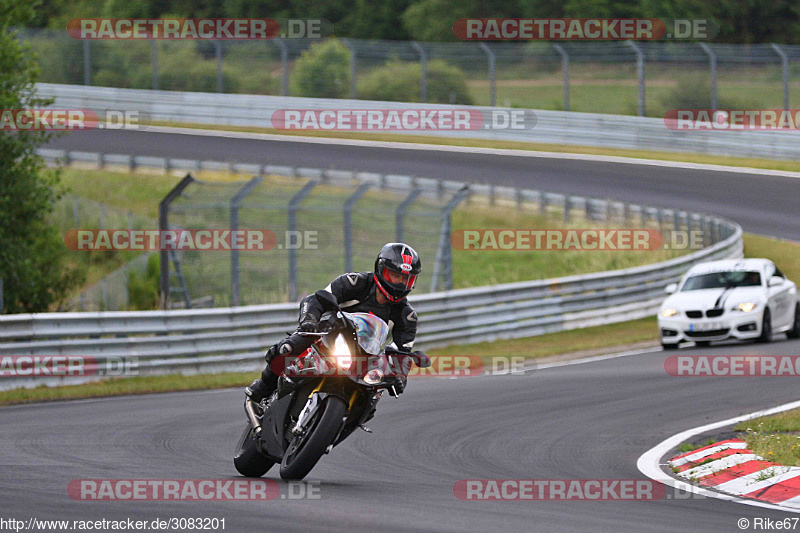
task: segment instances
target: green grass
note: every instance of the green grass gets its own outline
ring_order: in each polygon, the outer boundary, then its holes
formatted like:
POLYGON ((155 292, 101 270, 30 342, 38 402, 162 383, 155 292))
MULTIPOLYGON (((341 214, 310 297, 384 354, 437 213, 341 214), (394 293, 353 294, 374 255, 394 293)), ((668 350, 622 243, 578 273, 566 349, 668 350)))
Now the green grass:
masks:
POLYGON ((794 242, 768 237, 745 233, 743 237, 744 245, 744 252, 746 257, 761 258, 766 258, 772 260, 787 277, 795 282, 800 283, 800 244, 794 242))
POLYGON ((758 418, 740 423, 733 429, 740 432, 747 443, 749 449, 767 460, 786 466, 800 466, 800 410, 793 410, 774 415, 758 418))

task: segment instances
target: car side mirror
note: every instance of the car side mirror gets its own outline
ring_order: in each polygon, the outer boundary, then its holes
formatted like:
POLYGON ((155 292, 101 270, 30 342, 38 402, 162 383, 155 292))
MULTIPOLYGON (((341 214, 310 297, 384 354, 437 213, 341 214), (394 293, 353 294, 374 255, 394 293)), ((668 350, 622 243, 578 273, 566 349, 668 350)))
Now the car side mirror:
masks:
POLYGON ((782 285, 785 281, 784 277, 778 276, 773 276, 768 280, 768 285, 769 287, 778 286, 782 285))
POLYGON ((676 283, 671 283, 665 287, 664 292, 667 294, 672 294, 676 292, 677 290, 678 284, 676 283))
POLYGON ((315 292, 315 296, 322 306, 324 311, 335 311, 339 310, 338 302, 336 298, 333 294, 326 290, 319 290, 315 292))

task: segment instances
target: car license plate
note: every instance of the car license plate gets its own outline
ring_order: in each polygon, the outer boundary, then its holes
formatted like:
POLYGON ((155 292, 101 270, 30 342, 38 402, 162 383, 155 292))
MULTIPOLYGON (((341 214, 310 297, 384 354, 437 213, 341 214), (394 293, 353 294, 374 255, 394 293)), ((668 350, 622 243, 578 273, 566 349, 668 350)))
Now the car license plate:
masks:
POLYGON ((705 322, 703 323, 698 323, 690 324, 690 331, 708 331, 713 330, 722 329, 722 322, 705 322))

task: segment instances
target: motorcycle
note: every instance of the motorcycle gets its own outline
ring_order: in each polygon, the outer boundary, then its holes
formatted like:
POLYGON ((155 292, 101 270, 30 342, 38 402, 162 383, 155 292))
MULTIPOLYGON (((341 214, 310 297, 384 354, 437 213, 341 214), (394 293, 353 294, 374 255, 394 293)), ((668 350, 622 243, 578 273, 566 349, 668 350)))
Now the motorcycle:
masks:
POLYGON ((372 433, 364 424, 374 416, 376 406, 385 391, 396 398, 403 390, 408 370, 416 355, 387 348, 389 326, 374 314, 342 312, 335 297, 327 291, 317 291, 316 295, 324 309, 318 333, 300 333, 318 337, 307 350, 287 363, 279 379, 276 391, 259 405, 246 398, 244 407, 248 422, 238 442, 234 463, 238 472, 247 477, 260 477, 280 462, 280 476, 284 479, 300 480, 308 474, 321 458, 359 428, 372 433))

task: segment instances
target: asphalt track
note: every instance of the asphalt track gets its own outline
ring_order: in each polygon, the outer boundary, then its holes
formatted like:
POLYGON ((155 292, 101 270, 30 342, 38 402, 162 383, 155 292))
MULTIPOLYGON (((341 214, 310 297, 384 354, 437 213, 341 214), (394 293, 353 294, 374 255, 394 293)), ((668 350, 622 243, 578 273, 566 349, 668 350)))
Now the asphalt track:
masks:
MULTIPOLYGON (((67 484, 74 479, 235 479, 232 451, 244 423, 241 391, 223 390, 45 404, 0 409, 0 517, 79 520, 132 518, 225 517, 227 531, 343 530, 374 531, 736 531, 739 517, 780 519, 797 515, 700 497, 651 501, 506 501, 500 502, 460 501, 452 490, 459 479, 643 479, 635 464, 640 455, 669 436, 692 427, 797 400, 797 378, 691 378, 667 376, 663 366, 667 353, 656 352, 534 371, 527 374, 450 379, 415 379, 401 399, 384 398, 372 426, 373 435, 358 432, 321 461, 308 478, 319 482, 319 499, 230 502, 74 501, 66 493, 67 484)), ((752 231, 800 239, 800 231, 793 219, 800 185, 788 178, 567 161, 511 158, 385 150, 172 136, 124 132, 119 136, 86 133, 60 139, 55 145, 70 149, 286 164, 348 168, 348 160, 364 170, 388 170, 435 177, 487 180, 487 170, 499 182, 708 211, 731 217, 752 231)), ((800 342, 780 338, 771 345, 729 345, 681 350, 681 354, 800 355, 800 342)), ((289 486, 281 484, 281 495, 288 495, 289 486)))

